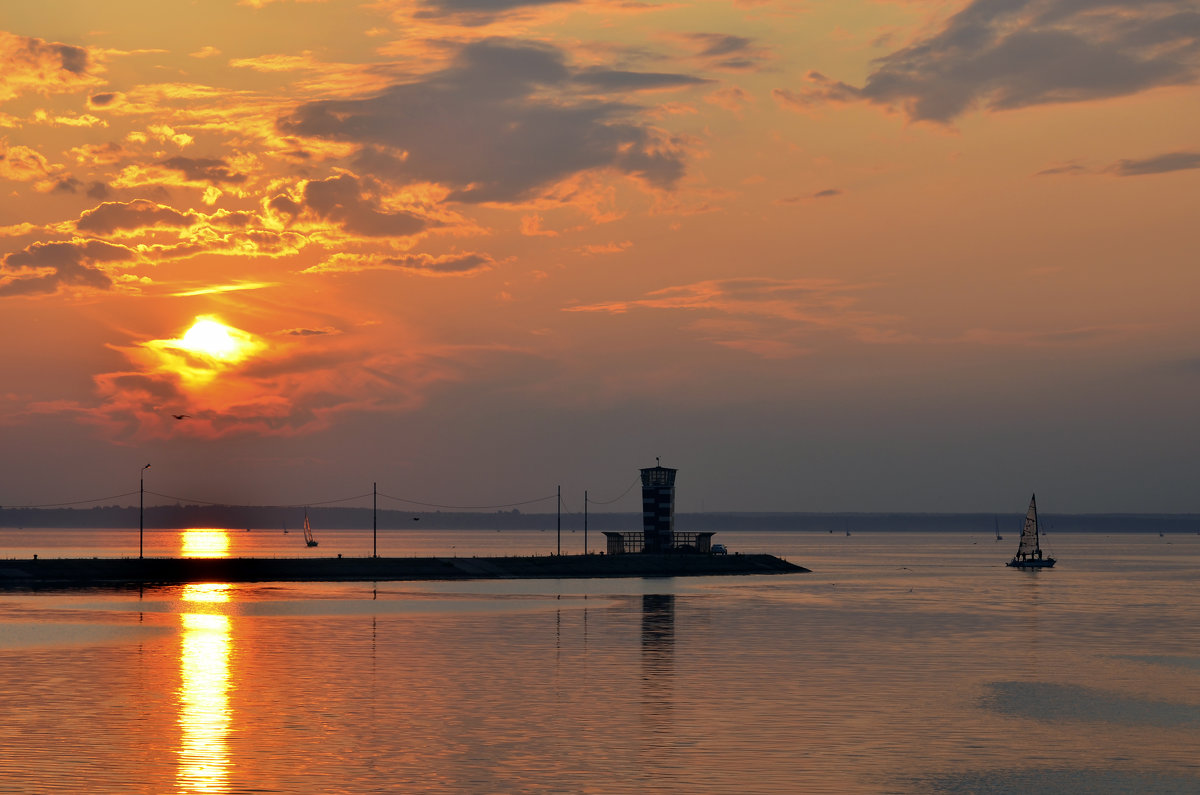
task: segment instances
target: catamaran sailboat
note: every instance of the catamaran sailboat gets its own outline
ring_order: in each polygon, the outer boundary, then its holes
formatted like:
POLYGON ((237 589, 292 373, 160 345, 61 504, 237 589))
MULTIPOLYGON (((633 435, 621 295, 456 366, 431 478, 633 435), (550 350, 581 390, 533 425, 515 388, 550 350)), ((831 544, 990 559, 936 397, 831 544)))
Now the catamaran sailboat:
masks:
POLYGON ((1056 561, 1052 557, 1044 556, 1040 546, 1036 502, 1036 495, 1033 495, 1026 514, 1017 552, 1007 566, 1019 568, 1046 568, 1053 567, 1056 561))
POLYGON ((305 542, 308 547, 314 547, 318 546, 318 543, 313 536, 307 511, 305 511, 303 525, 303 530, 305 542))

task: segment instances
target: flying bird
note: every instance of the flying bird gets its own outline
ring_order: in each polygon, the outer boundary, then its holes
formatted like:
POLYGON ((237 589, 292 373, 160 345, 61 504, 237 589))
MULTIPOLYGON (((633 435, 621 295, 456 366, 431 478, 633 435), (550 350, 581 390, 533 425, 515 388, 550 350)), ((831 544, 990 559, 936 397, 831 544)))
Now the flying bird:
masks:
POLYGON ((171 414, 177 420, 182 420, 190 417, 192 415, 184 414, 171 414))

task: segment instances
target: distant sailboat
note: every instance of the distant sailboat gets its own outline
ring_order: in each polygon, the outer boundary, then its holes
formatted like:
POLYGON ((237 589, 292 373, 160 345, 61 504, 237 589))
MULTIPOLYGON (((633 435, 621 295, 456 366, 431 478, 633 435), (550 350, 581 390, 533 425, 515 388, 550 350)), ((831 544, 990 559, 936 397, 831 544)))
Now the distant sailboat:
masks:
POLYGON ((998 519, 994 515, 995 537, 996 541, 1003 540, 1003 536, 1000 533, 998 526, 998 519))
POLYGON ((1036 495, 1032 495, 1024 522, 1018 549, 1013 559, 1005 565, 1018 568, 1046 568, 1053 567, 1056 562, 1054 558, 1047 556, 1043 557, 1043 553, 1040 547, 1038 523, 1036 504, 1036 495))
POLYGON ((305 511, 303 525, 304 538, 307 546, 310 547, 314 547, 318 546, 318 543, 313 536, 307 511, 305 511))

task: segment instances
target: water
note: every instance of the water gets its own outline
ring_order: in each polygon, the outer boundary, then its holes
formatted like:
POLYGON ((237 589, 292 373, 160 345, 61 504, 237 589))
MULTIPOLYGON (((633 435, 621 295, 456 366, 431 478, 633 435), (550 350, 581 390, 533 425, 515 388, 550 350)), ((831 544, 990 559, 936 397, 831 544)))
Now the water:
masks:
MULTIPOLYGON (((1003 567, 1016 543, 968 534, 729 533, 720 534, 733 551, 774 553, 814 569, 812 574, 715 578, 411 583, 206 585, 105 591, 0 592, 0 792, 187 793, 461 793, 808 792, 921 793, 1200 792, 1200 536, 1055 534, 1047 545, 1060 562, 1052 571, 1024 572, 1003 567)), ((321 548, 306 551, 296 532, 146 531, 146 554, 370 555, 371 532, 317 530, 321 548)), ((555 532, 379 532, 380 555, 550 554, 557 545, 555 532)), ((137 531, 2 531, 0 570, 6 557, 119 556, 136 553, 137 531)), ((582 533, 563 533, 563 550, 582 549, 582 533)))

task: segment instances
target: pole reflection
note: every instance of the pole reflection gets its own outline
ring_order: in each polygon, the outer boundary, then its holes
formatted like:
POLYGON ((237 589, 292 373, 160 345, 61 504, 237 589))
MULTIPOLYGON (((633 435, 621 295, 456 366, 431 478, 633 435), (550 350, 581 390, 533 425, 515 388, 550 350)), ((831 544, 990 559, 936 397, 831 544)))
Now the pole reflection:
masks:
POLYGON ((178 697, 178 720, 181 730, 178 758, 177 784, 181 793, 227 793, 230 763, 228 743, 231 719, 229 700, 230 681, 231 623, 222 606, 230 600, 229 585, 220 584, 186 585, 181 599, 195 609, 181 614, 183 632, 180 652, 181 682, 178 697))

